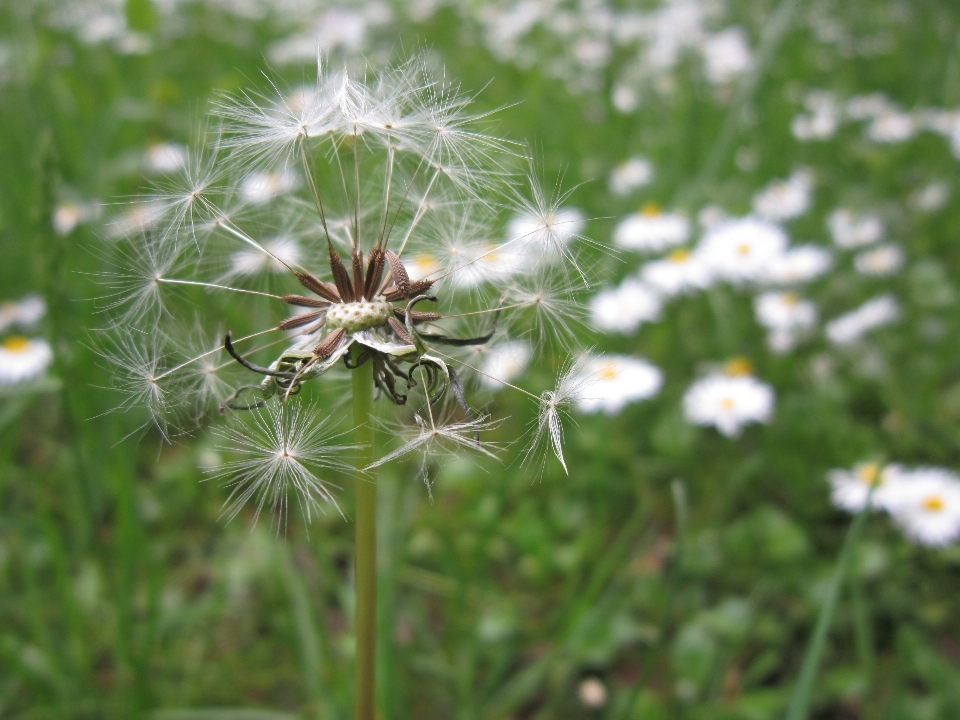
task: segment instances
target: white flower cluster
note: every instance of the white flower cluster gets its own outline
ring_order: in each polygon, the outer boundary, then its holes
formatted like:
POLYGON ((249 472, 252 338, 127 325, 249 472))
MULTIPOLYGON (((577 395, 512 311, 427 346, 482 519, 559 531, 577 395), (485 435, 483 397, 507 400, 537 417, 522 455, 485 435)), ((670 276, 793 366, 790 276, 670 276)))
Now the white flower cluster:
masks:
POLYGON ((820 141, 832 138, 844 122, 865 122, 864 136, 870 141, 879 144, 896 144, 910 140, 921 131, 931 131, 946 138, 955 157, 960 158, 960 109, 922 108, 912 111, 905 111, 895 102, 883 93, 876 93, 854 96, 844 101, 831 92, 823 90, 815 90, 808 93, 803 100, 804 112, 795 116, 791 124, 791 131, 796 138, 802 141, 820 141))
POLYGON ((641 96, 648 88, 658 92, 668 91, 672 81, 671 74, 688 54, 696 57, 708 82, 722 86, 734 81, 753 66, 753 53, 745 30, 737 25, 714 29, 720 23, 723 5, 715 0, 664 0, 644 9, 607 0, 527 0, 520 2, 500 0, 478 4, 439 0, 420 0, 408 10, 415 19, 426 19, 442 4, 452 5, 465 20, 478 23, 484 45, 499 60, 526 69, 535 65, 548 75, 561 79, 572 93, 598 91, 603 87, 604 75, 617 56, 626 54, 633 59, 618 68, 612 94, 613 105, 624 113, 637 109, 641 96))
POLYGON ((15 328, 26 331, 32 330, 46 313, 46 306, 42 298, 33 295, 25 297, 19 301, 0 304, 0 335, 6 335, 0 342, 0 386, 17 384, 36 379, 46 371, 53 359, 52 348, 43 338, 31 338, 18 334, 8 334, 11 329, 15 328))
POLYGON ((944 546, 960 540, 960 477, 954 472, 943 468, 927 467, 908 469, 894 464, 883 466, 877 463, 860 463, 851 470, 834 470, 829 475, 832 502, 837 507, 852 513, 861 511, 869 499, 872 506, 888 512, 905 536, 912 541, 930 547, 944 546))

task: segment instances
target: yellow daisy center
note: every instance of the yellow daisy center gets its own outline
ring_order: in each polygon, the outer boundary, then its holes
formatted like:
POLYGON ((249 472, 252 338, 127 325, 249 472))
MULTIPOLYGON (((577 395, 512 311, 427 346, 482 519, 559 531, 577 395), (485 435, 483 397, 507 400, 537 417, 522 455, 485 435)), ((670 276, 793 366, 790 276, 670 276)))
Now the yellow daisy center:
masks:
POLYGON ((879 473, 879 466, 875 463, 868 463, 858 467, 857 474, 859 478, 864 484, 871 485, 875 483, 879 484, 881 480, 879 473))
POLYGON ((599 371, 598 375, 600 379, 608 380, 616 377, 618 373, 615 365, 607 364, 599 371))
POLYGON ((644 204, 641 208, 641 214, 645 217, 655 217, 660 215, 662 211, 660 205, 654 202, 649 202, 644 204))
POLYGON ((669 254, 668 259, 670 262, 679 264, 684 262, 688 260, 691 254, 689 250, 685 249, 677 249, 669 254))
POLYGON ((781 297, 784 304, 788 306, 796 306, 800 300, 797 295, 793 293, 784 293, 781 297))
POLYGON ((16 353, 25 352, 30 345, 30 341, 26 338, 21 336, 13 336, 3 340, 2 344, 3 348, 11 352, 16 353))
POLYGON ((739 376, 744 376, 752 374, 753 368, 749 360, 743 357, 735 357, 728 361, 724 367, 724 373, 728 376, 734 377, 739 376))
POLYGON ((939 512, 943 510, 945 505, 944 501, 941 496, 932 495, 934 496, 929 496, 922 501, 922 506, 925 511, 932 512, 939 512))
POLYGON ((751 244, 743 242, 737 246, 737 250, 738 254, 743 255, 748 255, 751 251, 751 244))
POLYGON ((735 402, 733 398, 725 397, 720 400, 720 404, 722 408, 729 410, 735 407, 735 402))

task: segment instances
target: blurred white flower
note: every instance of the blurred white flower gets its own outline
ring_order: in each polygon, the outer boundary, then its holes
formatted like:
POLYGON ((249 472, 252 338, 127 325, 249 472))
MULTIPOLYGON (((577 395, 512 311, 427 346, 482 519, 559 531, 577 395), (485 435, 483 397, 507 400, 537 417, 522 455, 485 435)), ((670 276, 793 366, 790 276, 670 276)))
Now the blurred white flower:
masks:
POLYGON ((624 114, 629 114, 635 111, 640 105, 640 97, 639 92, 634 86, 623 83, 615 83, 611 92, 611 103, 618 111, 624 114))
POLYGON ((806 213, 809 209, 811 204, 812 182, 812 173, 806 169, 801 169, 794 172, 788 179, 780 181, 774 181, 753 197, 753 208, 755 213, 762 218, 773 221, 782 221, 798 217, 806 213))
POLYGON ((246 249, 235 252, 231 256, 231 266, 225 277, 251 276, 267 270, 277 273, 287 272, 289 267, 297 266, 301 259, 301 248, 295 239, 288 237, 280 237, 263 243, 263 249, 246 249))
POLYGON ((531 259, 542 258, 548 261, 556 261, 567 260, 576 265, 575 259, 568 247, 573 239, 580 238, 586 224, 586 217, 580 209, 573 207, 559 207, 558 202, 550 201, 537 188, 535 192, 536 200, 532 203, 527 203, 528 211, 516 216, 509 222, 507 230, 507 241, 514 258, 520 261, 524 256, 531 259))
POLYGON ((598 678, 592 677, 583 680, 578 687, 577 694, 580 701, 585 707, 592 708, 601 708, 606 704, 608 697, 608 693, 606 687, 598 678))
POLYGON ((816 245, 803 245, 791 249, 783 254, 773 258, 765 274, 764 281, 772 284, 787 285, 793 285, 811 281, 825 274, 833 265, 833 257, 829 251, 816 245))
POLYGON ((28 295, 18 301, 7 302, 0 304, 0 333, 12 326, 17 326, 27 329, 32 328, 46 313, 46 302, 38 295, 28 295))
POLYGON ((443 266, 439 258, 434 255, 427 253, 418 253, 404 259, 404 263, 410 279, 415 281, 424 279, 434 274, 438 274, 443 270, 443 266))
POLYGON ((763 280, 770 265, 783 255, 787 248, 788 240, 785 232, 778 225, 757 218, 748 217, 722 222, 709 229, 698 247, 697 252, 711 272, 721 279, 736 283, 763 280))
POLYGON ((897 111, 897 105, 883 93, 873 93, 871 94, 854 96, 848 99, 845 105, 845 112, 848 118, 855 120, 868 120, 876 118, 885 113, 897 111))
POLYGON ((670 297, 683 293, 687 293, 708 288, 711 284, 711 275, 698 254, 685 249, 677 249, 664 258, 647 263, 640 268, 640 279, 665 297, 670 297))
POLYGON ((729 214, 717 205, 707 205, 700 209, 697 214, 697 221, 703 230, 709 229, 716 225, 729 219, 729 214))
POLYGON ((860 253, 854 257, 854 266, 858 272, 865 275, 881 277, 892 275, 901 269, 905 261, 905 255, 900 246, 893 244, 885 244, 860 253))
POLYGON ((828 217, 827 224, 836 246, 846 249, 855 248, 874 243, 882 238, 885 230, 883 222, 880 217, 870 214, 857 214, 846 208, 838 208, 828 217))
POLYGON ((101 212, 99 204, 91 202, 81 202, 67 201, 57 205, 53 212, 52 223, 55 232, 59 235, 68 235, 80 224, 97 218, 101 212))
POLYGON ((43 339, 30 339, 20 336, 11 336, 0 342, 0 385, 8 385, 33 379, 41 375, 52 362, 53 354, 49 344, 43 339))
POLYGON ((891 323, 899 317, 900 311, 899 305, 893 295, 887 294, 872 299, 866 302, 858 308, 838 317, 826 325, 826 336, 834 345, 845 346, 858 342, 867 332, 891 323))
POLYGON ((627 355, 605 355, 588 360, 584 365, 581 374, 585 389, 576 400, 577 408, 583 412, 601 411, 610 415, 618 413, 627 403, 652 397, 658 393, 663 384, 663 374, 661 370, 645 360, 627 355))
POLYGON ((627 279, 619 287, 601 291, 590 300, 590 309, 593 325, 600 330, 628 334, 637 329, 642 323, 658 320, 663 305, 659 295, 639 280, 627 279))
POLYGON ((392 14, 387 4, 376 2, 368 2, 357 8, 341 7, 332 7, 316 15, 309 30, 272 43, 267 50, 267 54, 272 63, 283 64, 314 61, 319 51, 326 54, 336 50, 342 50, 348 53, 356 53, 364 48, 371 28, 387 23, 391 18, 392 14))
POLYGON ((614 234, 614 243, 625 248, 648 252, 661 252, 671 247, 685 243, 690 236, 690 223, 684 216, 673 213, 662 213, 656 204, 647 204, 640 212, 628 216, 617 225, 614 234))
POLYGON ((960 539, 960 480, 954 472, 940 468, 931 467, 911 470, 895 485, 888 503, 888 508, 895 521, 908 538, 923 545, 934 547, 944 546, 960 539))
POLYGON ((940 181, 929 184, 915 191, 910 197, 910 204, 918 210, 925 212, 933 212, 944 207, 949 199, 950 192, 949 187, 945 182, 940 181))
POLYGON ((739 27, 730 27, 707 38, 701 47, 705 63, 705 73, 709 81, 715 85, 719 85, 728 83, 747 71, 752 67, 753 59, 744 30, 739 27))
POLYGON ((160 200, 150 200, 145 202, 134 203, 124 212, 112 218, 109 223, 109 235, 116 237, 135 235, 141 233, 153 227, 166 217, 168 207, 160 200))
POLYGON ((174 172, 184 167, 187 161, 187 150, 183 145, 167 142, 153 144, 146 152, 144 158, 145 165, 148 172, 165 174, 174 172))
POLYGON ((817 319, 816 305, 810 300, 802 299, 790 292, 766 292, 754 298, 755 315, 759 324, 769 331, 768 343, 773 351, 781 353, 789 351, 794 345, 800 333, 814 326, 817 319))
POLYGON ((767 423, 772 415, 774 403, 774 392, 770 386, 747 374, 734 375, 723 373, 717 373, 696 381, 686 392, 683 399, 685 418, 693 424, 716 427, 723 435, 733 438, 739 436, 744 425, 752 423, 767 423))
POLYGON ((510 382, 524 372, 532 356, 532 349, 529 343, 523 340, 514 340, 497 345, 482 352, 482 362, 480 368, 486 375, 481 375, 481 383, 491 389, 499 389, 503 387, 502 381, 510 382))
POLYGON ((243 179, 240 185, 240 193, 242 198, 248 202, 261 203, 294 189, 298 183, 297 173, 285 168, 279 171, 265 172, 257 171, 249 174, 243 179))
POLYGON ((828 476, 831 487, 831 501, 835 507, 854 513, 863 509, 870 491, 874 487, 871 503, 874 508, 890 509, 891 500, 896 496, 896 485, 902 479, 903 469, 900 465, 890 465, 882 466, 876 463, 860 463, 851 470, 832 470, 828 476))
POLYGON ((654 170, 652 163, 644 157, 634 156, 616 167, 611 174, 609 180, 610 191, 619 196, 627 195, 635 190, 647 185, 653 180, 654 170))
MULTIPOLYGON (((523 253, 529 249, 504 243, 499 245, 493 243, 477 242, 466 246, 452 246, 448 248, 447 272, 460 268, 448 278, 454 286, 462 289, 476 287, 486 282, 498 282, 524 269, 523 253)), ((424 257, 425 268, 430 261, 424 257)))
POLYGON ((875 117, 866 129, 867 138, 875 142, 889 144, 902 142, 910 139, 917 133, 917 124, 911 115, 898 110, 888 110, 875 117))
POLYGON ((830 139, 834 136, 839 126, 840 120, 840 108, 836 98, 833 94, 827 91, 818 90, 810 92, 803 101, 808 113, 798 115, 791 121, 791 131, 797 139, 802 141, 830 139))

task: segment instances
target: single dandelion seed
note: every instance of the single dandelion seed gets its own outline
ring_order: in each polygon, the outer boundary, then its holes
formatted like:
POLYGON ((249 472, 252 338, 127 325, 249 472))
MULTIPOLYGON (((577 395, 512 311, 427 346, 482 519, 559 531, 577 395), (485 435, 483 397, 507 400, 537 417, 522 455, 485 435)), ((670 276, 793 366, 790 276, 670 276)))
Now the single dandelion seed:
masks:
POLYGON ((285 404, 275 399, 216 432, 223 442, 218 448, 228 457, 233 458, 210 470, 211 479, 221 482, 231 490, 224 504, 224 516, 232 520, 249 501, 255 505, 253 523, 257 522, 264 508, 269 508, 277 514, 279 524, 286 524, 291 499, 295 501, 307 524, 317 512, 324 512, 323 503, 329 503, 340 511, 332 492, 335 486, 320 476, 334 472, 349 472, 352 468, 349 459, 357 448, 354 444, 339 442, 345 433, 334 431, 332 419, 321 417, 317 409, 301 404, 285 404))

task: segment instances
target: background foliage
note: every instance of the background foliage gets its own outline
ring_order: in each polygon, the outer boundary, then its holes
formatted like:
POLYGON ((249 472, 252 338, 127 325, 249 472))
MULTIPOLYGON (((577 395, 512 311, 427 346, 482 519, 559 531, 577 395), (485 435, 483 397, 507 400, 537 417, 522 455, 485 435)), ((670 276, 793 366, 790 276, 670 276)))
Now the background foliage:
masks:
MULTIPOLYGON (((595 335, 601 349, 645 356, 666 371, 661 395, 613 416, 582 416, 568 432, 568 478, 554 462, 536 483, 515 463, 454 462, 437 468, 433 504, 412 470, 398 462, 381 472, 381 697, 384 718, 768 718, 781 717, 849 518, 830 507, 826 471, 871 458, 957 467, 960 448, 960 319, 955 312, 960 261, 955 240, 960 214, 954 199, 934 214, 912 210, 907 198, 934 179, 956 193, 957 162, 944 138, 928 133, 891 147, 865 142, 859 125, 844 125, 828 143, 800 143, 788 131, 806 90, 825 87, 842 96, 881 91, 905 108, 960 106, 960 7, 946 0, 904 3, 856 0, 798 5, 769 57, 757 55, 760 72, 722 90, 706 82, 694 57, 683 56, 667 93, 649 92, 637 112, 621 115, 609 101, 618 56, 600 74, 598 86, 575 92, 536 61, 527 68, 497 60, 482 39, 483 8, 445 6, 413 15, 396 8, 390 23, 372 26, 363 51, 376 60, 424 45, 465 88, 484 88, 476 102, 497 113, 503 135, 531 140, 547 178, 563 173, 567 187, 583 181, 570 200, 590 215, 589 236, 609 243, 615 221, 644 199, 692 213, 708 202, 745 214, 755 190, 803 165, 817 173, 814 208, 790 227, 794 239, 826 241, 825 215, 842 202, 880 206, 910 259, 903 273, 879 282, 839 271, 817 282, 825 315, 852 307, 884 287, 903 303, 904 318, 851 353, 834 352, 822 338, 802 353, 771 355, 753 319, 749 296, 732 292, 686 300, 631 337, 595 335), (702 363, 744 354, 778 393, 775 418, 733 440, 683 422, 679 398, 702 363), (614 166, 637 152, 652 160, 656 179, 637 196, 615 197, 604 180, 614 166), (586 707, 577 690, 588 677, 600 678, 609 695, 603 707, 586 707)), ((167 447, 151 434, 120 441, 142 420, 113 413, 107 375, 89 346, 102 225, 92 222, 59 236, 50 223, 56 206, 70 199, 114 202, 147 188, 141 156, 157 140, 188 143, 215 93, 262 85, 265 49, 310 22, 295 11, 245 17, 212 3, 182 3, 173 14, 147 0, 114 7, 147 48, 131 55, 58 22, 55 4, 5 2, 0 8, 0 300, 40 292, 50 305, 43 332, 55 346, 54 382, 30 393, 4 389, 0 409, 0 716, 31 718, 346 718, 349 714, 352 526, 333 514, 277 538, 270 524, 218 520, 226 490, 202 481, 201 467, 216 459, 216 439, 203 429, 187 442, 167 447), (210 708, 261 708, 259 715, 210 708)), ((831 633, 815 696, 816 718, 956 718, 960 712, 960 548, 929 550, 910 545, 884 518, 870 519, 831 633)), ((759 46, 776 8, 763 0, 732 0, 723 12, 759 46)), ((518 438, 534 411, 522 397, 499 394, 491 412, 506 417, 498 438, 518 438)), ((297 63, 272 67, 291 86, 311 74, 297 63)), ((635 266, 633 257, 605 260, 611 283, 635 266)), ((572 50, 533 35, 539 58, 572 50)), ((550 380, 533 367, 525 382, 538 389, 550 380)))

